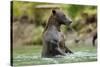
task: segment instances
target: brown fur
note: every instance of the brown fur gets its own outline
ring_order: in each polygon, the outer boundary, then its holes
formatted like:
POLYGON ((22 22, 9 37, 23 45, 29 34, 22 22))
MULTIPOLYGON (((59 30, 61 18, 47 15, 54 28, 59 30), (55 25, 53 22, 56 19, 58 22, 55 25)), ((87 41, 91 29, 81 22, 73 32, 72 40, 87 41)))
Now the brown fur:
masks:
POLYGON ((57 55, 65 55, 65 53, 68 53, 66 52, 71 53, 73 52, 65 46, 64 34, 63 36, 62 32, 60 32, 60 28, 61 24, 65 24, 63 25, 70 23, 70 21, 67 17, 66 19, 65 16, 64 17, 65 19, 64 19, 61 17, 58 16, 63 16, 63 13, 58 10, 59 11, 54 10, 53 12, 52 10, 52 13, 45 28, 43 32, 43 46, 42 53, 42 57, 51 57, 57 55))

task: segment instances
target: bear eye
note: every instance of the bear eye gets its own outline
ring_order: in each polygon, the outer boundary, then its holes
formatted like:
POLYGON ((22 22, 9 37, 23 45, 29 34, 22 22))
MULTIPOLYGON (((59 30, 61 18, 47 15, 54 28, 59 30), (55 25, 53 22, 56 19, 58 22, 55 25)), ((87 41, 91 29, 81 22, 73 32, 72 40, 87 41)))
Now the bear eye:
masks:
POLYGON ((62 16, 65 17, 65 15, 62 16))

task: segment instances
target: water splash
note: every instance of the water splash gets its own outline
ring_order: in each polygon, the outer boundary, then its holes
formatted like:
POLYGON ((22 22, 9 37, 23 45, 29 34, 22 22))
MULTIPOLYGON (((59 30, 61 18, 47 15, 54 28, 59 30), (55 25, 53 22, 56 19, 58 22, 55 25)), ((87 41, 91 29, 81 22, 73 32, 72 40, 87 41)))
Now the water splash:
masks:
POLYGON ((15 57, 13 59, 14 62, 25 62, 22 64, 29 64, 27 63, 36 65, 39 64, 52 64, 65 63, 79 62, 84 62, 91 61, 95 60, 95 62, 97 58, 97 54, 92 52, 91 53, 87 51, 82 51, 84 52, 80 51, 77 51, 79 52, 74 52, 74 54, 66 54, 66 56, 61 56, 59 55, 53 58, 41 58, 41 56, 39 55, 35 55, 35 57, 32 53, 32 55, 28 55, 22 54, 18 55, 15 57), (26 63, 26 61, 27 61, 27 62, 26 63))

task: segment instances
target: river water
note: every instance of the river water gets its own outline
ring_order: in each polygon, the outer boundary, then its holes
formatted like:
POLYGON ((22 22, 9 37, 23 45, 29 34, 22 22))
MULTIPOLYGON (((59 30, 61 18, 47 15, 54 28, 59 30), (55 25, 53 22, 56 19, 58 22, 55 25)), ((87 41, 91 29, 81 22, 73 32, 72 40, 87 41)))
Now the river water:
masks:
POLYGON ((58 64, 67 63, 65 64, 70 63, 84 62, 88 62, 97 61, 97 55, 96 51, 91 51, 87 49, 87 50, 82 51, 84 50, 80 51, 82 50, 78 51, 76 51, 72 54, 66 54, 66 56, 61 56, 59 55, 53 58, 42 58, 40 52, 32 53, 28 53, 28 55, 26 51, 26 53, 17 53, 15 56, 14 54, 13 61, 13 65, 16 66, 22 65, 20 66, 25 65, 37 65, 52 64, 58 64))

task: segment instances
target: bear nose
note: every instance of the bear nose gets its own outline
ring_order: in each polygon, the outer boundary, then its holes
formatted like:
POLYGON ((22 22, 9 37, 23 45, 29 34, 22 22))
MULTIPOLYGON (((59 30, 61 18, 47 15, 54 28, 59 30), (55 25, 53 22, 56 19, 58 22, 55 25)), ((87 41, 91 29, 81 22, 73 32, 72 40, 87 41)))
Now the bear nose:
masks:
POLYGON ((72 23, 72 21, 69 22, 72 23))

